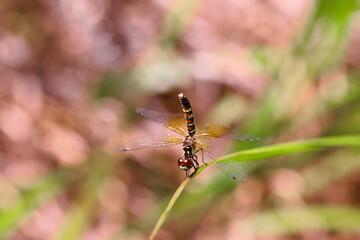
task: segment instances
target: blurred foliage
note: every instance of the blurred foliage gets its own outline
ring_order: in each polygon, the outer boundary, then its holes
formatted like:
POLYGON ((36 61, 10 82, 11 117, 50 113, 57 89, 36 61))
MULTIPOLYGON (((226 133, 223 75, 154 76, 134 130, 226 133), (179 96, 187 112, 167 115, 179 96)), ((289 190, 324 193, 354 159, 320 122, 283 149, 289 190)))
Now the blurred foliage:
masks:
POLYGON ((15 201, 7 206, 0 214, 0 235, 3 239, 10 234, 15 228, 19 227, 18 225, 23 221, 35 210, 46 203, 57 195, 69 182, 64 173, 52 172, 50 175, 43 178, 34 183, 26 189, 20 189, 20 198, 15 201))
POLYGON ((333 206, 321 205, 323 206, 309 206, 304 208, 294 209, 275 209, 258 215, 258 216, 251 218, 246 221, 238 221, 238 228, 248 233, 251 233, 258 237, 261 236, 290 234, 298 234, 302 232, 314 230, 339 231, 353 233, 359 233, 360 209, 355 207, 333 206), (259 229, 258 226, 265 226, 259 229))
MULTIPOLYGON (((360 173, 359 154, 360 50, 357 0, 333 1, 187 1, 65 1, 51 2, 40 0, 30 2, 16 0, 4 2, 0 7, 0 60, 2 75, 0 79, 0 238, 5 239, 147 239, 164 209, 167 220, 158 233, 157 239, 298 239, 359 239, 359 193, 360 173), (235 160, 243 162, 250 180, 245 184, 238 184, 224 175, 217 175, 208 168, 186 186, 182 185, 176 194, 177 202, 169 200, 184 177, 176 167, 174 150, 146 150, 127 155, 116 151, 121 142, 162 129, 136 116, 134 109, 140 107, 172 112, 181 111, 175 95, 182 90, 192 102, 197 124, 215 121, 228 125, 235 125, 245 132, 261 138, 257 143, 235 143, 230 150, 235 160)), ((158 227, 164 222, 163 216, 158 227)))

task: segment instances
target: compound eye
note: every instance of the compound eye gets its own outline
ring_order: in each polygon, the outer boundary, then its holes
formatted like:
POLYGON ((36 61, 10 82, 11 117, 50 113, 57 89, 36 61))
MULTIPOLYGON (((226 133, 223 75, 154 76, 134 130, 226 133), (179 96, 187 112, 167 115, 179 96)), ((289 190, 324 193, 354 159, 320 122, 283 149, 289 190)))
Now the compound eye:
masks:
POLYGON ((183 158, 179 158, 177 162, 179 166, 183 165, 184 159, 183 158))
POLYGON ((178 165, 180 169, 188 171, 186 170, 189 170, 192 166, 191 161, 188 159, 179 158, 178 161, 178 165))
POLYGON ((183 160, 183 165, 187 167, 191 167, 192 165, 190 160, 186 159, 183 160))

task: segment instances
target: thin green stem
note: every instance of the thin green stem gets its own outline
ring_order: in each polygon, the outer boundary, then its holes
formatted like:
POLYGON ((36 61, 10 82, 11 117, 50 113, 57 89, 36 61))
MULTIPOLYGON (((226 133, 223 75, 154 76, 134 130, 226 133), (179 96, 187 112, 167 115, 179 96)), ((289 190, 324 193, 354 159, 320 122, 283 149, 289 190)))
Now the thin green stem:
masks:
POLYGON ((267 146, 257 148, 248 150, 241 151, 231 154, 210 162, 205 165, 202 165, 197 171, 197 172, 183 182, 176 191, 163 213, 156 224, 154 229, 150 237, 150 240, 154 239, 157 233, 167 217, 174 204, 184 189, 186 185, 191 179, 197 175, 208 166, 214 163, 215 161, 221 163, 221 162, 236 161, 251 161, 262 160, 283 155, 299 153, 313 151, 318 151, 328 147, 339 147, 343 146, 352 147, 356 147, 360 146, 360 135, 349 135, 347 136, 342 136, 328 137, 306 140, 298 141, 267 146))
MULTIPOLYGON (((351 147, 360 147, 360 135, 347 135, 345 136, 339 136, 319 138, 307 140, 297 141, 261 147, 253 149, 241 151, 221 157, 215 161, 221 163, 221 162, 236 161, 251 161, 262 160, 280 156, 284 155, 291 154, 314 151, 318 151, 328 147, 340 147, 344 146, 351 147)), ((214 163, 213 160, 206 165, 200 167, 195 175, 198 175, 202 171, 208 166, 214 163)))
POLYGON ((165 210, 157 222, 150 236, 149 240, 151 240, 155 239, 155 237, 160 228, 166 219, 168 215, 174 204, 187 184, 192 178, 193 177, 189 177, 187 178, 186 178, 176 191, 172 197, 170 201, 165 210))

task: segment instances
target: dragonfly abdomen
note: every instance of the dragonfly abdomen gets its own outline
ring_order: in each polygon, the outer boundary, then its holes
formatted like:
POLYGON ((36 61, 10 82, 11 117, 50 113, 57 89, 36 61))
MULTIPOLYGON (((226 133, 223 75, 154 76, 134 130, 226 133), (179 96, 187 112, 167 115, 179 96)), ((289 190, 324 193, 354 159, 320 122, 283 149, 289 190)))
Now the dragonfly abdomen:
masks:
POLYGON ((196 131, 195 128, 195 123, 191 105, 187 97, 182 93, 181 92, 178 96, 181 104, 186 122, 186 125, 188 133, 190 137, 194 136, 196 131))

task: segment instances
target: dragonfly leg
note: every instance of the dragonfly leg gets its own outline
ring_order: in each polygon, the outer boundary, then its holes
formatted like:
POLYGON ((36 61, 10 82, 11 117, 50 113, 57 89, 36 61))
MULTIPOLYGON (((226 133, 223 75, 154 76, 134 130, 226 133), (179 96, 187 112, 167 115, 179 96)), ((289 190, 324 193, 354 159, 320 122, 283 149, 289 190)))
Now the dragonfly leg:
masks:
POLYGON ((196 164, 196 168, 194 167, 196 170, 199 168, 199 164, 197 160, 197 155, 194 155, 193 158, 193 160, 196 164))
POLYGON ((203 151, 201 151, 202 161, 204 165, 208 165, 207 164, 204 160, 204 156, 203 151))
POLYGON ((199 169, 194 166, 196 165, 193 165, 194 169, 194 170, 190 175, 190 170, 187 170, 186 173, 186 179, 188 177, 192 177, 197 171, 199 169))
MULTIPOLYGON (((191 176, 190 177, 194 175, 197 171, 199 167, 199 165, 197 161, 197 156, 195 155, 190 158, 192 166, 194 169, 194 170, 190 175, 191 176)), ((188 176, 189 173, 190 171, 189 169, 186 173, 188 178, 189 174, 188 176)))

